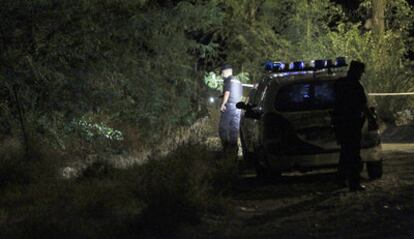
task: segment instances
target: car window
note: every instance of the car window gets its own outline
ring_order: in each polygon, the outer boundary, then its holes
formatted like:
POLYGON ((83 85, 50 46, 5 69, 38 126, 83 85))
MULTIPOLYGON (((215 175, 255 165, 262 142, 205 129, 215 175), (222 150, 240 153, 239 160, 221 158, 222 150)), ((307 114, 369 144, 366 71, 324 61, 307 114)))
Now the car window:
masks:
POLYGON ((257 90, 256 88, 252 88, 249 92, 246 102, 249 103, 253 103, 254 98, 256 94, 257 90))
POLYGON ((285 112, 305 111, 310 110, 317 110, 333 108, 335 97, 334 87, 335 81, 318 81, 316 80, 312 82, 297 83, 285 86, 280 89, 276 96, 275 103, 275 107, 278 111, 285 112))

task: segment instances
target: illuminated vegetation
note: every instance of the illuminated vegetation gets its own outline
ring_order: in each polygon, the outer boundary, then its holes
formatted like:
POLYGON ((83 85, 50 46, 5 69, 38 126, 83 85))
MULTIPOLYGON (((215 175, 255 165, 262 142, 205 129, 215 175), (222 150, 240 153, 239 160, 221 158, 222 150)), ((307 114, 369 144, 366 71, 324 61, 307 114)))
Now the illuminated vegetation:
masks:
MULTIPOLYGON (((379 36, 374 34, 365 23, 370 17, 370 1, 364 1, 359 10, 348 16, 342 8, 327 0, 319 1, 296 0, 262 1, 147 1, 143 0, 125 1, 18 1, 4 0, 0 16, 3 23, 0 29, 1 64, 0 83, 1 110, 0 115, 1 135, 16 135, 21 127, 15 94, 19 101, 28 133, 38 134, 49 143, 59 142, 63 146, 68 132, 63 129, 72 122, 88 118, 91 124, 106 125, 122 132, 130 128, 136 129, 136 140, 143 144, 156 143, 164 133, 180 125, 188 125, 204 114, 204 87, 203 78, 205 73, 216 69, 224 61, 233 63, 238 71, 249 73, 250 81, 257 81, 261 71, 261 64, 267 59, 290 61, 300 59, 305 60, 343 56, 364 61, 369 66, 365 81, 369 91, 412 91, 413 70, 406 54, 412 47, 413 10, 404 0, 388 1, 384 32, 379 36)), ((378 101, 380 109, 386 119, 392 121, 392 113, 404 107, 406 99, 378 101)))
MULTIPOLYGON (((99 230, 106 227, 120 233, 146 220, 154 222, 170 213, 171 218, 165 224, 173 229, 176 218, 185 218, 186 222, 196 222, 207 210, 220 211, 220 207, 211 202, 219 199, 211 195, 219 195, 231 172, 216 170, 209 161, 212 157, 203 155, 203 151, 176 154, 164 163, 153 160, 147 165, 122 172, 105 163, 103 159, 114 156, 123 156, 158 145, 173 134, 178 127, 190 125, 207 114, 205 75, 217 70, 222 62, 231 62, 238 72, 249 73, 245 80, 257 81, 262 71, 262 63, 268 59, 287 61, 347 56, 348 60, 358 59, 367 63, 367 73, 363 81, 369 91, 384 92, 413 91, 414 77, 413 62, 409 60, 409 52, 413 50, 413 9, 403 0, 388 1, 383 32, 375 34, 366 21, 371 18, 370 1, 363 1, 358 11, 349 13, 329 0, 154 0, 36 0, 26 1, 2 0, 0 10, 0 145, 0 189, 2 193, 0 212, 0 230, 8 239, 18 228, 25 227, 39 234, 53 231, 51 237, 74 238, 115 238, 99 230), (89 166, 77 180, 69 181, 62 180, 57 173, 63 165, 83 160, 89 166), (167 211, 181 202, 184 212, 167 211), (160 214, 149 219, 147 209, 160 214)), ((412 105, 410 98, 376 99, 381 117, 391 123, 395 120, 395 113, 412 105)))

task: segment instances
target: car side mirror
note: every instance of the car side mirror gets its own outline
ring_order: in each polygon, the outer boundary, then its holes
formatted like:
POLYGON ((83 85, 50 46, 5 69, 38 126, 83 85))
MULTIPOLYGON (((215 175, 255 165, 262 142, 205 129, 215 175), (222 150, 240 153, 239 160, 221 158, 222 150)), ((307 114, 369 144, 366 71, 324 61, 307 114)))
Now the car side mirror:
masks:
POLYGON ((236 104, 236 108, 245 110, 245 117, 247 118, 260 119, 263 113, 263 111, 261 107, 257 107, 253 105, 244 103, 245 102, 239 102, 236 104))
POLYGON ((236 105, 236 108, 239 109, 247 110, 248 108, 247 104, 245 104, 245 103, 241 101, 242 102, 238 102, 236 105))

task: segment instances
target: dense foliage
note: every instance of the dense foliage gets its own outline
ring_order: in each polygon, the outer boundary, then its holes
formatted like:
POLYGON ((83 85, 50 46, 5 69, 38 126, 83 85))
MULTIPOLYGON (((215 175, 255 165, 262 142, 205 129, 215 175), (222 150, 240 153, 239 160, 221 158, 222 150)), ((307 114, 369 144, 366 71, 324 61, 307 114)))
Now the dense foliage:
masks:
MULTIPOLYGON (((260 79, 263 62, 268 59, 288 61, 300 59, 306 60, 342 56, 367 62, 367 73, 363 81, 369 91, 387 92, 414 91, 413 62, 409 61, 409 51, 413 52, 413 9, 403 0, 387 1, 384 32, 374 32, 368 20, 372 17, 370 0, 363 1, 358 11, 350 12, 328 0, 57 0, 2 0, 0 10, 0 143, 0 238, 80 238, 135 238, 155 234, 163 238, 189 224, 198 223, 207 212, 218 214, 234 213, 234 205, 226 206, 226 200, 222 196, 234 184, 237 174, 234 161, 219 157, 203 144, 197 145, 194 140, 169 154, 163 161, 152 155, 148 163, 124 170, 113 168, 129 160, 135 162, 141 159, 134 152, 173 142, 179 135, 170 136, 206 114, 208 86, 216 88, 218 68, 224 61, 235 65, 237 76, 244 82, 253 83, 260 79), (116 160, 106 160, 109 156, 116 160)), ((413 101, 406 97, 398 98, 372 98, 378 105, 382 117, 390 122, 394 121, 398 111, 412 108, 413 101)), ((199 134, 194 130, 188 133, 199 139, 199 134)), ((404 110, 403 114, 412 118, 411 112, 404 110)))
MULTIPOLYGON (((126 134, 126 139, 138 144, 156 142, 168 131, 176 126, 189 124, 203 114, 204 88, 203 78, 207 72, 214 71, 224 61, 230 62, 236 66, 236 71, 249 73, 250 81, 256 81, 260 75, 261 65, 266 59, 285 60, 301 59, 306 60, 344 55, 351 59, 358 59, 368 63, 368 71, 364 81, 369 91, 408 91, 413 89, 413 77, 412 62, 407 61, 407 52, 412 49, 413 9, 403 0, 387 1, 385 33, 374 34, 366 23, 371 16, 370 1, 364 1, 357 12, 350 13, 328 0, 315 1, 303 0, 183 0, 156 1, 138 0, 111 0, 69 1, 41 0, 25 1, 3 0, 0 12, 0 80, 0 113, 1 135, 17 135, 21 128, 20 121, 24 121, 30 133, 38 134, 49 143, 64 148, 69 136, 74 135, 81 137, 79 125, 72 122, 83 122, 87 125, 102 125, 107 132, 117 132, 120 140, 126 134)), ((395 112, 408 106, 409 98, 375 99, 384 117, 392 121, 395 112)), ((113 137, 102 137, 111 141, 113 137)))
POLYGON ((18 96, 28 124, 37 131, 59 139, 68 133, 66 128, 71 126, 70 122, 88 119, 88 124, 104 123, 121 128, 125 125, 131 125, 139 129, 138 134, 151 140, 160 135, 161 130, 191 122, 197 117, 200 91, 197 82, 196 63, 199 55, 208 49, 209 45, 199 43, 194 34, 212 26, 218 21, 220 17, 214 17, 218 12, 212 4, 203 4, 195 5, 188 2, 162 4, 151 1, 4 1, 0 16, 3 23, 1 27, 1 82, 2 110, 1 115, 4 133, 9 133, 16 128, 17 108, 14 93, 18 96))

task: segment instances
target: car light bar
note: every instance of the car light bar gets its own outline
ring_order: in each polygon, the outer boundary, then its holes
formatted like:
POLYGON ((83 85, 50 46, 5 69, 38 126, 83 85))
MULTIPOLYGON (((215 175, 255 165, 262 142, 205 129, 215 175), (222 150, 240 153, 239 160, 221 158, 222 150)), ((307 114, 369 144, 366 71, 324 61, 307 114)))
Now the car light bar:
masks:
POLYGON ((305 65, 304 61, 296 61, 289 64, 289 70, 301 70, 305 69, 305 65))
POLYGON ((322 69, 327 67, 327 61, 325 60, 313 60, 310 65, 315 69, 322 69))
POLYGON ((340 57, 336 58, 335 62, 335 66, 340 67, 348 65, 346 63, 346 61, 345 57, 340 57))
POLYGON ((268 71, 283 71, 285 68, 285 64, 282 62, 275 62, 268 60, 265 64, 265 70, 268 71))
POLYGON ((309 64, 305 64, 305 62, 303 61, 296 61, 289 63, 287 68, 283 62, 279 62, 267 61, 265 64, 265 69, 266 71, 277 72, 284 72, 307 71, 313 71, 331 68, 343 67, 348 66, 346 62, 345 57, 339 57, 334 60, 328 59, 324 59, 312 60, 309 64))

